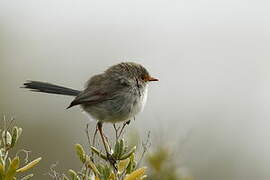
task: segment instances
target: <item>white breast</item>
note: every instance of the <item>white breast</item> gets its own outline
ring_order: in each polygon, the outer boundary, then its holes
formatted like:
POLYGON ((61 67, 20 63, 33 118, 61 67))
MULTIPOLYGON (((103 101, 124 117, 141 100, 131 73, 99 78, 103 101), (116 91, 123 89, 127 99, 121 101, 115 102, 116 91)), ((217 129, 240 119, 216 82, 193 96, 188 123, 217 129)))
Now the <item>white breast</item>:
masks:
POLYGON ((141 95, 137 100, 133 107, 132 117, 133 116, 134 118, 134 116, 142 111, 143 111, 144 108, 147 100, 148 89, 147 86, 141 91, 141 95))
POLYGON ((146 86, 143 94, 141 98, 142 98, 141 105, 141 110, 139 111, 143 111, 143 110, 147 101, 148 91, 148 87, 146 86))

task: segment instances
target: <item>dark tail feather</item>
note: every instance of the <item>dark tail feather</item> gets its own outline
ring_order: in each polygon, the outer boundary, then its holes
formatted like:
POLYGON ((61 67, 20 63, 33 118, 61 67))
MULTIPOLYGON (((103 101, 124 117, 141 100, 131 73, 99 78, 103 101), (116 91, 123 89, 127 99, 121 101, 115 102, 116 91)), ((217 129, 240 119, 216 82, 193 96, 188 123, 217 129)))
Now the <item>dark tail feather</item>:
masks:
POLYGON ((31 90, 31 91, 38 92, 49 93, 53 94, 57 94, 73 96, 77 96, 80 92, 80 91, 64 87, 55 85, 53 84, 43 82, 35 81, 27 81, 27 82, 22 85, 24 85, 23 88, 27 88, 31 90))

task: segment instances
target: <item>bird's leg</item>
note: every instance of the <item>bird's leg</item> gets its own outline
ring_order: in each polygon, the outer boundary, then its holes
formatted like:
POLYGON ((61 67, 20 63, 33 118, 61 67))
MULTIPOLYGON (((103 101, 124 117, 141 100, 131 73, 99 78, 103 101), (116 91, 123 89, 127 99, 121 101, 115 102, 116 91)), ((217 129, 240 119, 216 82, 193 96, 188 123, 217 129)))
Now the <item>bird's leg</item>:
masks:
POLYGON ((109 150, 106 142, 105 139, 103 132, 102 127, 103 124, 100 122, 97 123, 98 130, 100 134, 102 141, 103 142, 106 153, 109 154, 109 150))
POLYGON ((104 145, 105 150, 107 155, 108 160, 112 165, 115 169, 117 169, 115 165, 116 163, 116 161, 112 156, 109 151, 109 147, 108 147, 106 142, 105 139, 102 128, 102 122, 98 122, 97 124, 98 130, 100 134, 102 141, 104 145))
POLYGON ((125 126, 130 124, 130 120, 129 120, 125 122, 124 122, 120 131, 118 138, 120 137, 125 127, 125 126))
POLYGON ((103 134, 106 140, 108 147, 108 149, 112 149, 107 136, 104 134, 103 134))

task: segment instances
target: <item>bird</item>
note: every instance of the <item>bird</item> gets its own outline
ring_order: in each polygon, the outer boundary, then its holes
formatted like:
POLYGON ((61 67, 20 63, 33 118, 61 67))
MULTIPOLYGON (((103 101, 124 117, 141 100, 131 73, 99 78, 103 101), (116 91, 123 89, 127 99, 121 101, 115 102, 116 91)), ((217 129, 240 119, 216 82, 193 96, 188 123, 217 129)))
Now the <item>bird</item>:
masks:
POLYGON ((86 83, 85 88, 81 91, 45 82, 37 81, 29 81, 25 82, 23 87, 35 92, 49 93, 54 94, 73 96, 75 97, 67 108, 68 109, 78 105, 94 119, 97 121, 97 126, 102 138, 106 150, 105 139, 102 130, 102 123, 113 123, 126 122, 133 118, 144 109, 145 104, 147 100, 148 88, 149 81, 150 82, 159 80, 151 76, 146 68, 140 64, 133 62, 121 62, 110 67, 102 73, 92 76, 86 83))

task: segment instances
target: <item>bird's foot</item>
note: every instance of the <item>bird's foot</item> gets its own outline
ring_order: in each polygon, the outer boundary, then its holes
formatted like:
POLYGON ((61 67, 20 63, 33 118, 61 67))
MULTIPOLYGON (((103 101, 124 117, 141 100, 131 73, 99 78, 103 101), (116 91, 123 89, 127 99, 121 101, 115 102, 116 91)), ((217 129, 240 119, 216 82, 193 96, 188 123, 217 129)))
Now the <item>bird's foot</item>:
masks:
POLYGON ((116 159, 109 153, 107 151, 107 158, 110 163, 114 168, 117 172, 116 162, 116 159))

